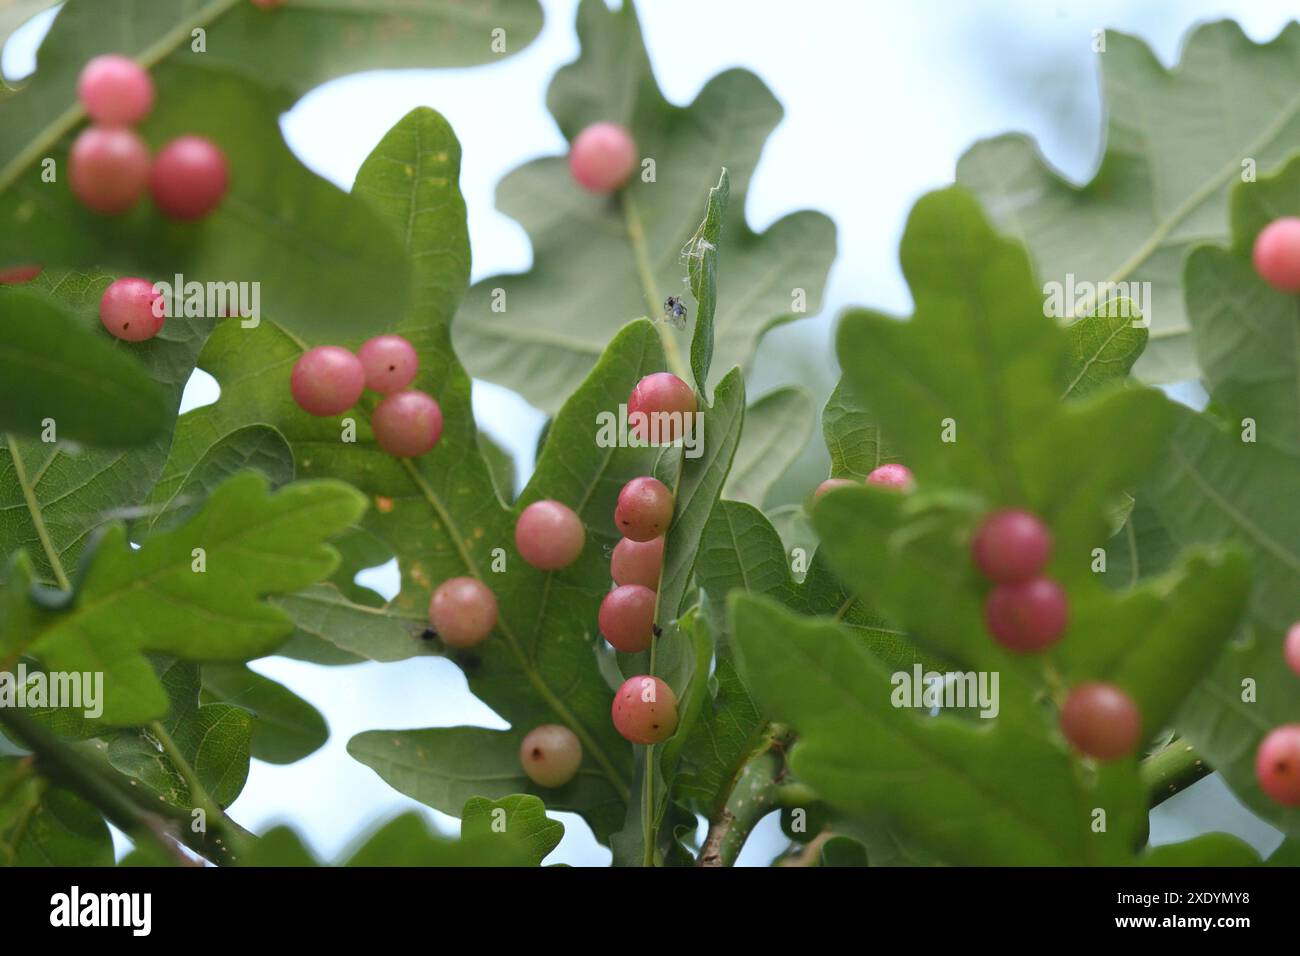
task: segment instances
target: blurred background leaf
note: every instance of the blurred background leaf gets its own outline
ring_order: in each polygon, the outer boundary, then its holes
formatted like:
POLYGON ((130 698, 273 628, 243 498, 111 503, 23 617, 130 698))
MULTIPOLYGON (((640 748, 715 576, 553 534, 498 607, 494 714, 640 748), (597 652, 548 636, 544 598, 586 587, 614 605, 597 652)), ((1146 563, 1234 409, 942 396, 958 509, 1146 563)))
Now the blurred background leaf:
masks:
MULTIPOLYGON (((741 214, 760 150, 782 115, 781 107, 757 76, 735 69, 713 78, 688 109, 668 104, 655 82, 632 3, 612 12, 599 0, 583 0, 577 13, 582 56, 556 74, 546 100, 562 132, 570 141, 589 124, 605 120, 625 125, 636 140, 640 157, 654 161, 654 182, 644 182, 640 172, 615 196, 598 196, 582 191, 572 180, 564 156, 536 160, 510 174, 498 185, 498 207, 529 230, 535 262, 527 274, 484 278, 471 289, 455 327, 456 348, 473 375, 510 387, 543 411, 554 412, 571 385, 585 375, 614 331, 636 316, 662 320, 665 297, 685 295, 688 267, 682 252, 700 224, 706 190, 718 181, 719 167, 728 169, 732 212, 717 244, 726 266, 718 283, 711 384, 736 365, 748 370, 760 337, 771 327, 816 312, 835 248, 835 228, 823 214, 802 211, 782 218, 761 235, 750 230, 741 214)), ((685 354, 687 335, 660 323, 670 353, 685 354)), ((686 363, 679 359, 672 370, 686 378, 686 363)))
POLYGON ((1181 408, 1159 470, 1142 489, 1176 543, 1233 541, 1243 548, 1252 560, 1252 584, 1248 620, 1237 641, 1226 649, 1214 673, 1203 682, 1181 712, 1177 723, 1247 807, 1291 836, 1300 835, 1300 809, 1283 807, 1260 792, 1254 769, 1255 753, 1265 734, 1279 724, 1300 722, 1300 693, 1282 652, 1285 631, 1300 619, 1300 509, 1295 505, 1300 476, 1300 314, 1296 296, 1271 289, 1255 274, 1250 257, 1256 235, 1274 217, 1300 215, 1300 155, 1274 175, 1234 187, 1231 200, 1233 234, 1230 247, 1200 246, 1189 255, 1184 283, 1194 342, 1213 404, 1202 415, 1181 408))
POLYGON ((1000 229, 1027 242, 1044 282, 1132 282, 1151 282, 1152 340, 1135 367, 1143 381, 1172 382, 1197 376, 1183 293, 1183 259, 1193 243, 1228 237, 1227 198, 1231 184, 1241 181, 1246 162, 1267 171, 1300 145, 1300 121, 1292 78, 1300 64, 1300 25, 1292 24, 1270 43, 1255 44, 1230 20, 1198 26, 1185 40, 1177 70, 1167 71, 1142 40, 1113 29, 1104 31, 1105 50, 1100 59, 1106 117, 1106 150, 1093 178, 1083 186, 1072 184, 1044 162, 1031 138, 1013 133, 977 143, 958 162, 957 181, 977 193, 1000 229))

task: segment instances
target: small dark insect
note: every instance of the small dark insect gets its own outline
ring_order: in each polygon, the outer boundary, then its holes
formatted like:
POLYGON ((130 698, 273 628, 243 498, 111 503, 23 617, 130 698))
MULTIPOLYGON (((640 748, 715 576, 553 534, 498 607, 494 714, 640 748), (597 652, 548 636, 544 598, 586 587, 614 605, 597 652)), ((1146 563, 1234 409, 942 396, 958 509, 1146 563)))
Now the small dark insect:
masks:
POLYGON ((422 639, 427 641, 436 639, 438 636, 437 632, 431 628, 425 628, 419 636, 422 639))
POLYGON ((656 638, 661 637, 663 632, 660 626, 656 624, 652 625, 653 629, 653 633, 656 638))
POLYGON ((666 300, 664 306, 665 319, 678 328, 684 327, 687 315, 687 309, 680 297, 669 295, 666 300))

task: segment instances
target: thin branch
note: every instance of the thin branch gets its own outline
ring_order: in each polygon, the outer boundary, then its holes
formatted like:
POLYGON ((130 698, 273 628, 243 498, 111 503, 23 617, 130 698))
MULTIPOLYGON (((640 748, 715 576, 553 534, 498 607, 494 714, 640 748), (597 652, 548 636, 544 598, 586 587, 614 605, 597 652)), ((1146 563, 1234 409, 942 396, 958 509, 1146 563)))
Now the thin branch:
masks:
POLYGON ((140 805, 129 787, 118 778, 103 772, 84 757, 78 749, 40 724, 10 708, 0 708, 0 720, 12 738, 33 751, 36 768, 46 778, 77 793, 138 844, 148 842, 155 844, 167 855, 186 865, 194 863, 179 850, 177 830, 184 832, 183 828, 173 828, 165 817, 140 805))
POLYGON ((1140 774, 1147 796, 1148 807, 1154 807, 1212 772, 1213 768, 1209 767, 1191 745, 1182 739, 1175 739, 1159 751, 1141 762, 1140 774))
POLYGON ((732 866, 754 826, 770 811, 779 805, 779 789, 777 783, 784 771, 782 755, 769 739, 767 745, 747 761, 732 791, 719 815, 712 822, 696 863, 700 867, 732 866))

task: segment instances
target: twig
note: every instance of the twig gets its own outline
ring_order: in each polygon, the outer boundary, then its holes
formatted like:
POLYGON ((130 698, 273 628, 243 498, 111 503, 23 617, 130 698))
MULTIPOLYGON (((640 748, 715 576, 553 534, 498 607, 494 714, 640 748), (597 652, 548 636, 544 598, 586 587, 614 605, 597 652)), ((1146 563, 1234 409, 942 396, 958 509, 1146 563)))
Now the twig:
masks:
POLYGON ((194 865, 194 860, 181 850, 182 845, 198 856, 217 865, 232 864, 256 837, 229 819, 217 808, 215 838, 193 831, 189 810, 160 801, 154 802, 106 764, 100 767, 95 750, 87 751, 60 737, 41 724, 11 708, 0 708, 0 721, 11 738, 31 750, 38 770, 42 775, 79 795, 137 843, 149 842, 183 865, 194 865))
POLYGON ((1147 796, 1148 807, 1154 807, 1212 772, 1212 768, 1208 766, 1190 744, 1182 739, 1175 739, 1159 751, 1141 762, 1140 774, 1147 796))
POLYGON ((783 760, 779 751, 773 747, 770 738, 766 745, 746 762, 730 795, 720 813, 712 822, 697 861, 698 867, 716 867, 733 865, 750 833, 759 820, 779 804, 778 781, 783 772, 783 760))
POLYGON ((75 792, 94 806, 111 822, 138 843, 147 841, 155 844, 167 855, 186 865, 194 863, 179 850, 177 836, 164 817, 140 806, 130 788, 113 777, 103 773, 84 758, 76 748, 40 724, 10 708, 0 708, 0 721, 15 740, 32 749, 37 768, 43 776, 75 792))

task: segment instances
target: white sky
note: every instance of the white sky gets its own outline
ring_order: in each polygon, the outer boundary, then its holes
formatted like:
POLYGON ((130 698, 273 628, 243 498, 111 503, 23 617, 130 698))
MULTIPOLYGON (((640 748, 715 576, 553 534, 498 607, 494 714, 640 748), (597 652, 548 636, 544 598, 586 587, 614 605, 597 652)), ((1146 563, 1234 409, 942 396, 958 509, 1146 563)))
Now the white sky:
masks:
MULTIPOLYGON (((829 338, 833 316, 846 305, 868 305, 905 314, 911 304, 897 265, 897 247, 907 211, 920 194, 951 182, 957 159, 974 140, 1012 130, 1031 132, 1049 160, 1076 180, 1088 177, 1099 150, 1100 110, 1091 33, 1097 27, 1117 28, 1146 38, 1166 66, 1174 62, 1186 27, 1201 20, 1232 16, 1257 42, 1273 38, 1293 10, 1282 0, 1051 3, 1040 0, 917 0, 901 4, 855 0, 656 0, 638 5, 656 75, 668 99, 686 105, 710 77, 731 66, 745 66, 761 76, 785 106, 786 116, 768 143, 748 197, 746 214, 756 230, 801 207, 826 211, 837 223, 840 244, 823 314, 772 333, 761 348, 752 393, 789 381, 818 382, 823 399, 835 376, 829 338)), ((532 254, 523 229, 494 210, 493 188, 503 174, 535 156, 563 152, 564 142, 544 106, 550 75, 578 53, 572 22, 577 0, 542 0, 548 21, 542 35, 523 53, 475 70, 373 72, 337 80, 310 93, 283 119, 286 138, 305 164, 345 188, 381 135, 414 106, 430 105, 448 116, 464 147, 462 186, 468 205, 475 278, 528 268, 532 254)), ((374 819, 413 805, 346 754, 346 740, 364 729, 503 723, 471 696, 454 664, 426 658, 400 664, 327 669, 273 658, 257 665, 323 710, 333 733, 324 749, 289 768, 255 763, 246 790, 230 812, 254 831, 288 819, 325 855, 334 855, 374 819)), ((1279 842, 1274 830, 1232 808, 1234 800, 1214 777, 1162 806, 1153 817, 1153 839, 1162 843, 1208 829, 1228 829, 1266 849, 1279 842)), ((542 416, 503 388, 476 382, 474 407, 481 426, 513 451, 526 476, 542 416)), ((603 863, 609 859, 579 819, 565 813, 566 839, 548 862, 603 863)), ((3 71, 12 78, 30 72, 47 17, 42 17, 15 36, 4 52, 3 71)), ((770 817, 752 840, 741 861, 763 866, 782 842, 770 817)), ((186 408, 213 400, 212 381, 201 373, 187 394, 186 408)), ((396 577, 385 570, 373 585, 391 592, 396 577)), ((453 831, 456 821, 432 814, 453 831)))

